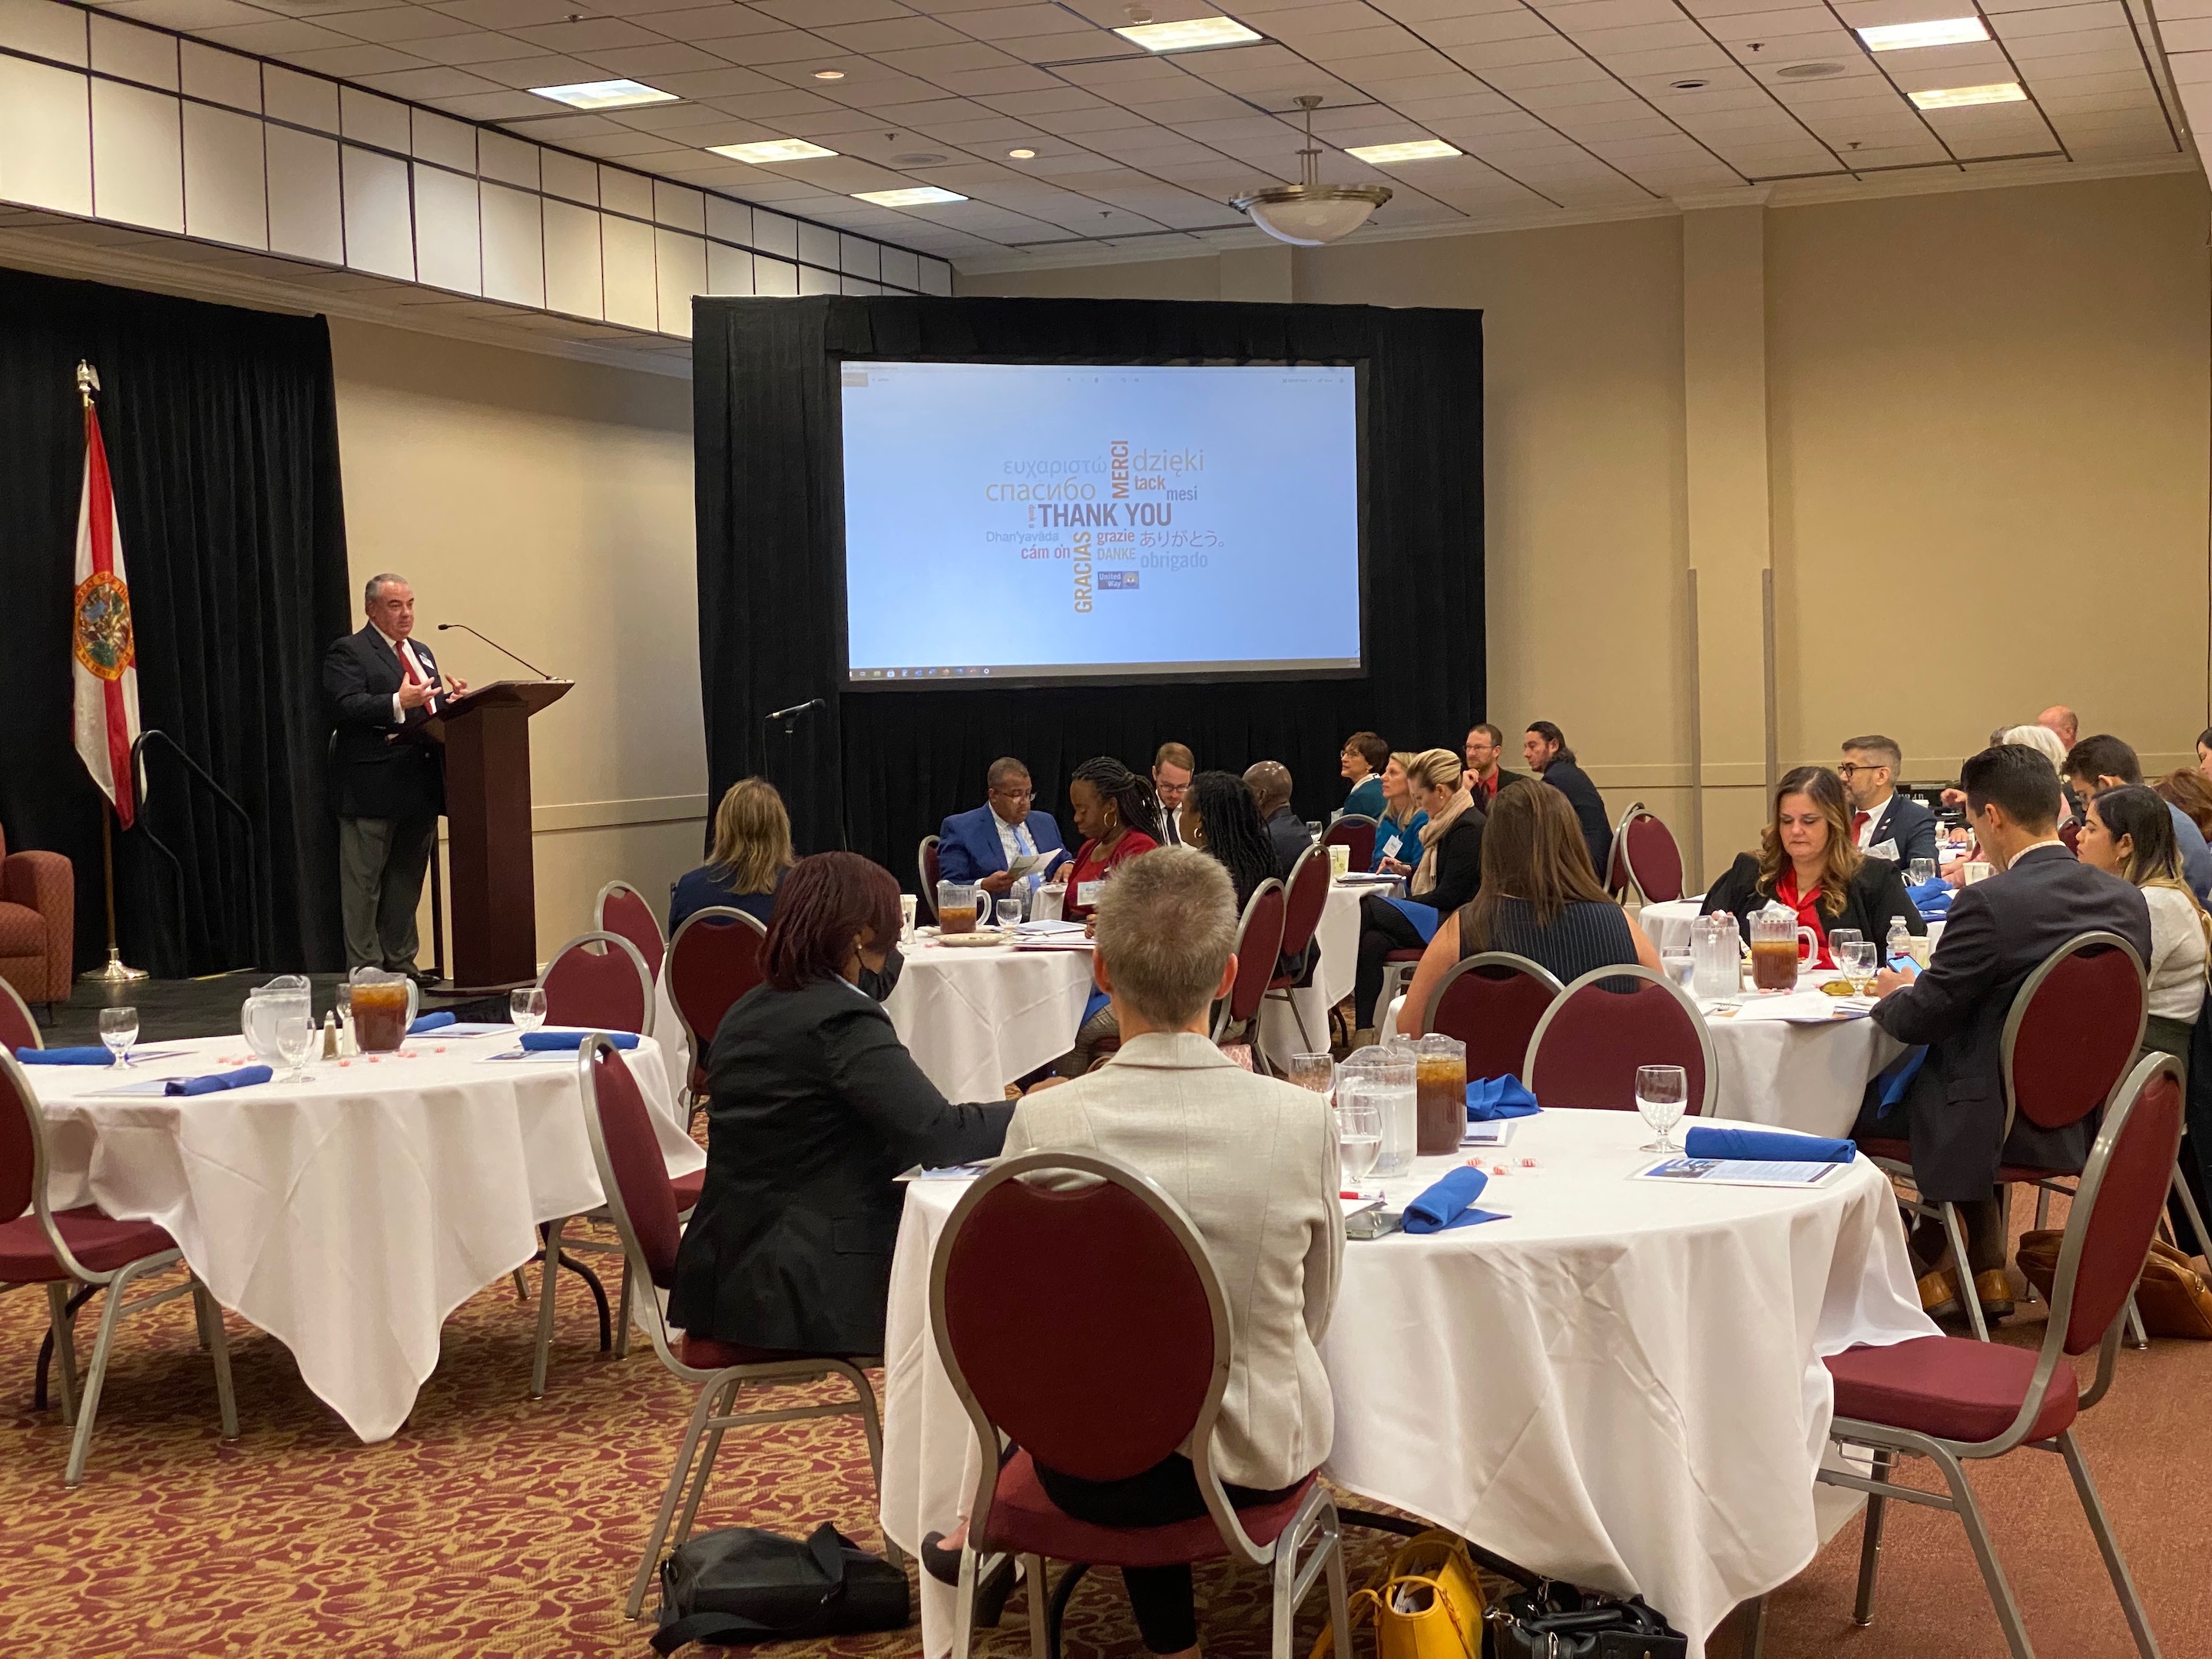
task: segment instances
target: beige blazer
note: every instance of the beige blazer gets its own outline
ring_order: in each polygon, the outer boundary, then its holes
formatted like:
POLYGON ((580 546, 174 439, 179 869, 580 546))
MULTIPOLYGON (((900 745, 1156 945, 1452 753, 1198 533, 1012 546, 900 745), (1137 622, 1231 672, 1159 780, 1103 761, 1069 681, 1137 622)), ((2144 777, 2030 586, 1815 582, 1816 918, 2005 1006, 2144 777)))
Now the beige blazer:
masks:
POLYGON ((1225 1482, 1265 1491, 1289 1486, 1325 1460, 1333 1438, 1333 1398, 1316 1346, 1329 1322, 1340 1270, 1343 1243, 1336 1136, 1323 1097, 1244 1071, 1202 1036, 1151 1034, 1133 1038, 1099 1071, 1021 1100, 1004 1143, 1006 1156, 1041 1149, 1094 1152, 1120 1159, 1151 1177, 1186 1211, 1208 1249, 1229 1302, 1234 1359, 1216 1430, 1216 1468, 1225 1482))

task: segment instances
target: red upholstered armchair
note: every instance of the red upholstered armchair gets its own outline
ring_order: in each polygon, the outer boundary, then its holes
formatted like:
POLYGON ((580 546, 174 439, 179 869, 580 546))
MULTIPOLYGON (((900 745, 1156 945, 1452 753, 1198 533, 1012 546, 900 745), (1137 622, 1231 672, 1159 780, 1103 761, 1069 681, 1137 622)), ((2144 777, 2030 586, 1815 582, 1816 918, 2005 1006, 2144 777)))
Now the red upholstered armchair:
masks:
POLYGON ((52 1004, 69 1000, 72 978, 74 941, 74 870, 67 856, 47 851, 7 852, 3 831, 0 833, 0 974, 27 1003, 52 1004))

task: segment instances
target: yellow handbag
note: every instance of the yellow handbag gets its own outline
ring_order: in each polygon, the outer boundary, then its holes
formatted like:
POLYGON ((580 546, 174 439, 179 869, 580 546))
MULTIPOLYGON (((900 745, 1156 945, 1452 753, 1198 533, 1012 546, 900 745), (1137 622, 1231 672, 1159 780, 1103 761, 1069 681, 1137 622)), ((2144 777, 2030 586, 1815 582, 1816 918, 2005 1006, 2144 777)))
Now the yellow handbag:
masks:
MULTIPOLYGON (((1443 1530, 1431 1529, 1409 1540, 1395 1553, 1387 1567, 1350 1600, 1350 1624, 1355 1628, 1364 1620, 1375 1624, 1380 1659, 1480 1659, 1486 1598, 1479 1574, 1462 1540, 1443 1530)), ((1312 1650, 1311 1659, 1323 1659, 1332 1645, 1332 1632, 1325 1627, 1312 1650)))

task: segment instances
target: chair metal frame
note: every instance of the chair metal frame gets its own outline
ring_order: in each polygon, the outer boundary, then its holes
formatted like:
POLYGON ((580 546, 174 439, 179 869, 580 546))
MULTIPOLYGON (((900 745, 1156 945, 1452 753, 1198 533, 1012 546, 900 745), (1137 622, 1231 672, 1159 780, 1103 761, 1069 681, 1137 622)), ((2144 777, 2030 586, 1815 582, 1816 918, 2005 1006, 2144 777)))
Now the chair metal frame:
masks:
MULTIPOLYGON (((2070 1425, 2049 1440, 2027 1441, 2064 1350, 2080 1260, 2113 1149, 2151 1079, 2163 1073, 2185 1091, 2184 1068, 2172 1056, 2156 1053, 2140 1060, 2116 1089, 2080 1180, 2054 1278, 2045 1334, 2020 1410, 2005 1431, 1986 1442, 1960 1442, 1890 1425, 1838 1417, 1829 1436, 1838 1446, 1869 1449, 1874 1455, 1873 1477, 1824 1467, 1816 1474, 1819 1482, 1867 1493, 1854 1623, 1870 1625, 1885 1503, 1891 1498, 1960 1515, 2014 1659, 2033 1659, 2019 1607, 1996 1559, 1978 1501, 1966 1477, 1963 1462, 2002 1455, 2024 1444, 2062 1455, 2125 1614, 2138 1651, 2146 1659, 2159 1659, 2158 1645, 2070 1425), (1942 1472, 1948 1492, 1938 1493, 1893 1482, 1888 1477, 1899 1455, 1926 1456, 1942 1472)), ((2118 1311, 2099 1344, 2096 1378, 2078 1395, 2077 1410, 2094 1407, 2112 1385, 2125 1315, 2118 1311)))
POLYGON ((1488 951, 1468 957, 1454 964, 1440 980, 1419 1014, 1419 1035, 1435 1031, 1435 1017, 1449 988, 1459 979, 1486 969, 1505 969, 1518 975, 1533 979, 1547 987, 1554 1003, 1567 988, 1548 969, 1530 958, 1509 951, 1488 951))
MULTIPOLYGON (((1626 856, 1625 837, 1627 826, 1645 810, 1644 804, 1639 799, 1632 802, 1613 827, 1608 854, 1608 869, 1601 874, 1607 893, 1618 898, 1624 898, 1635 880, 1626 856)), ((1636 890, 1640 902, 1643 897, 1641 887, 1636 890)))
POLYGON ((653 979, 637 947, 623 935, 596 927, 571 937, 553 953, 538 982, 541 988, 562 960, 572 951, 595 944, 615 947, 628 957, 637 973, 641 997, 641 1026, 635 1035, 649 1038, 653 1034, 655 996, 653 979))
POLYGON ((61 1279, 46 1280, 63 1420, 75 1428, 64 1475, 65 1487, 81 1486, 117 1329, 124 1317, 190 1294, 200 1345, 208 1351, 215 1370, 222 1439, 234 1442, 240 1434, 227 1338, 221 1308, 189 1263, 184 1280, 131 1298, 125 1293, 140 1279, 183 1261, 181 1251, 173 1245, 103 1273, 86 1267, 65 1242, 51 1209, 44 1116, 27 1075, 11 1051, 0 1054, 0 1069, 27 1120, 31 1158, 31 1211, 58 1267, 80 1285, 105 1287, 106 1293, 89 1367, 78 1396, 73 1322, 67 1286, 61 1279))
MULTIPOLYGON (((1258 1038, 1259 1015, 1266 1000, 1265 988, 1249 1018, 1239 1021, 1231 1017, 1236 996, 1237 981, 1232 981, 1229 993, 1219 1000, 1210 1038, 1218 1045, 1234 1026, 1248 1027, 1255 1063, 1264 1073, 1267 1064, 1258 1038)), ((1271 878, 1256 886, 1240 915, 1234 950, 1239 966, 1238 976, 1241 980, 1247 959, 1248 936, 1261 899, 1271 891, 1284 896, 1285 911, 1287 915, 1287 898, 1282 881, 1271 878)), ((1279 931, 1273 946, 1266 954, 1268 977, 1272 979, 1281 942, 1279 931)))
POLYGON ((10 983, 0 978, 0 994, 4 994, 5 1003, 1 1006, 11 1005, 21 1016, 24 1028, 29 1035, 29 1043, 21 1045, 41 1050, 46 1047, 38 1022, 24 1000, 10 983))
MULTIPOLYGON (((1310 864, 1316 865, 1322 872, 1322 902, 1316 915, 1314 927, 1297 948, 1302 951, 1315 944, 1322 915, 1325 913, 1330 884, 1327 842, 1315 842, 1296 860, 1287 881, 1282 884, 1285 894, 1285 931, 1278 949, 1277 960, 1291 950, 1289 931, 1289 906, 1310 864)), ((1307 1050, 1312 1050, 1315 1044, 1295 999, 1296 983, 1271 984, 1262 994, 1262 1006, 1267 1000, 1278 998, 1289 1008, 1307 1050)))
POLYGON ((1633 887, 1640 905, 1677 901, 1686 896, 1688 884, 1679 842, 1674 840, 1671 829, 1656 814, 1647 811, 1639 801, 1630 810, 1616 830, 1614 845, 1619 849, 1616 856, 1630 885, 1633 887), (1674 846, 1678 867, 1682 867, 1681 889, 1670 900, 1654 900, 1641 877, 1636 872, 1631 846, 1631 832, 1638 821, 1648 819, 1658 826, 1674 846))
POLYGON ((1340 813, 1326 826, 1317 844, 1325 847, 1334 844, 1352 845, 1350 842, 1340 842, 1331 840, 1339 830, 1346 826, 1365 826, 1370 831, 1370 863, 1374 842, 1379 841, 1381 821, 1364 814, 1340 813))
MULTIPOLYGON (((881 1491, 882 1434, 874 1392, 858 1362, 823 1355, 704 1369, 685 1364, 672 1345, 663 1301, 656 1290, 636 1298, 631 1310, 665 1370, 699 1389, 670 1478, 624 1606, 625 1618, 637 1620, 665 1542, 678 1547, 688 1539, 724 1436, 730 1428, 841 1415, 860 1415, 879 1495, 881 1491), (779 1386, 842 1376, 854 1387, 853 1398, 772 1411, 740 1413, 734 1410, 738 1391, 747 1383, 779 1386)), ((649 1287, 653 1282, 605 1143, 597 1101, 595 1062, 603 1053, 622 1065, 622 1053, 602 1034, 596 1034, 580 1048, 578 1077, 580 1103, 593 1160, 630 1276, 649 1287)), ((885 1534, 886 1559, 902 1566, 903 1554, 885 1534)))
MULTIPOLYGON (((1327 1573, 1333 1640, 1338 1656, 1351 1656, 1347 1593, 1340 1522, 1325 1483, 1316 1478, 1289 1525, 1271 1544, 1259 1545, 1246 1532, 1214 1466, 1214 1432, 1231 1366, 1233 1334, 1230 1310, 1217 1269, 1194 1224, 1167 1192, 1140 1171, 1109 1156, 1073 1152, 1034 1152, 1000 1161, 970 1184, 949 1216, 932 1257, 929 1292, 931 1328, 938 1355, 975 1436, 980 1461, 961 1564, 952 1659, 970 1659, 981 1539, 987 1548, 1000 1458, 1000 1437, 969 1384, 948 1336, 945 1297, 951 1253, 966 1220, 992 1192, 1006 1182, 1030 1176, 1074 1176, 1115 1184, 1146 1205, 1183 1248, 1207 1302, 1212 1325, 1212 1367, 1206 1395, 1186 1443, 1200 1493, 1232 1559, 1273 1570, 1272 1659, 1291 1659, 1294 1613, 1321 1575, 1327 1573), (1302 1567, 1297 1558, 1310 1545, 1313 1549, 1302 1567)), ((1044 1559, 1025 1555, 1031 1659, 1057 1659, 1057 1645, 1047 1631, 1044 1559)))
POLYGON ((924 836, 917 845, 916 860, 918 896, 921 907, 927 920, 933 923, 936 921, 935 901, 935 883, 937 877, 932 867, 932 854, 940 843, 940 836, 933 833, 924 836))
POLYGON ((1522 1076, 1522 1085, 1540 1101, 1536 1073, 1537 1058, 1545 1038, 1557 1017, 1573 998, 1587 990, 1604 996, 1616 994, 1595 988, 1603 981, 1630 977, 1660 987, 1681 1007, 1689 1019, 1700 1049, 1704 1072, 1704 1085, 1700 1099, 1685 1115, 1711 1118, 1717 1097, 1718 1066, 1709 1026, 1693 999, 1669 977, 1638 963, 1597 968, 1565 985, 1540 1018, 1530 1039, 1522 1076))
MULTIPOLYGON (((2139 1048, 2147 1023, 2148 991, 2143 963, 2129 940, 2105 929, 2075 935, 2049 954, 2024 980, 2008 1010, 2000 1038, 2000 1066, 2006 1113, 1998 1144, 2000 1159, 2018 1115, 2018 1096, 2014 1075, 2014 1055, 2021 1029, 2038 992, 2062 963, 2092 946, 2118 948, 2134 965, 2142 994, 2137 1025, 2130 1052, 2139 1048)), ((1990 1340, 1987 1322, 1972 1285, 1964 1230, 1956 1205, 1948 1200, 1933 1205, 1919 1196, 1917 1182, 1911 1197, 1898 1194, 1899 1204, 1920 1218, 1936 1220, 1942 1225, 1971 1327, 1977 1340, 1990 1340)), ((2051 1180, 2038 1180, 2037 1225, 2045 1224, 2051 1193, 2073 1194, 2077 1189, 2051 1180)), ((1914 1182, 1910 1162, 1877 1156, 1871 1160, 1894 1181, 1914 1182)), ((2130 1075, 2124 1067, 2102 1101, 2090 1111, 2108 1109, 2130 1075)), ((2202 1235, 2203 1224, 2192 1201, 2189 1207, 2202 1235)), ((2172 1179, 2179 1183, 2178 1161, 2172 1179)), ((2147 1338, 2136 1346, 2147 1346, 2147 1338)))
MULTIPOLYGON (((629 883, 617 879, 608 882, 599 891, 594 901, 594 928, 605 932, 616 932, 607 926, 605 913, 606 902, 610 896, 621 891, 636 897, 642 905, 659 939, 661 957, 665 963, 669 940, 653 906, 642 891, 629 883)), ((648 978, 653 977, 657 971, 653 964, 647 963, 648 978)))

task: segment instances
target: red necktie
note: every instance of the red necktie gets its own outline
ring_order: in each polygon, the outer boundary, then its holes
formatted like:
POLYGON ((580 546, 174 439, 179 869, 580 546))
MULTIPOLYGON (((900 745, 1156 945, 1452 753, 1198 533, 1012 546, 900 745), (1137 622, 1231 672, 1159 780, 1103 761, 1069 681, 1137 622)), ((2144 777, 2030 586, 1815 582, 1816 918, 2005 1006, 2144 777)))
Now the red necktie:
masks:
MULTIPOLYGON (((421 684, 426 683, 412 653, 404 641, 395 647, 407 678, 411 683, 421 684)), ((435 713, 438 698, 434 689, 424 706, 428 712, 435 713)))
POLYGON ((1851 832, 1855 841, 1859 836, 1860 833, 1871 817, 1869 811, 1861 811, 1854 813, 1851 823, 1851 832))

